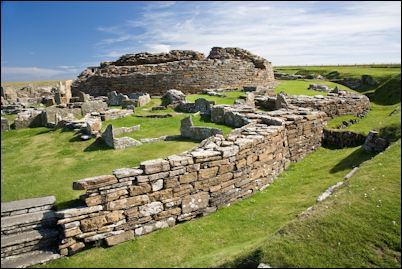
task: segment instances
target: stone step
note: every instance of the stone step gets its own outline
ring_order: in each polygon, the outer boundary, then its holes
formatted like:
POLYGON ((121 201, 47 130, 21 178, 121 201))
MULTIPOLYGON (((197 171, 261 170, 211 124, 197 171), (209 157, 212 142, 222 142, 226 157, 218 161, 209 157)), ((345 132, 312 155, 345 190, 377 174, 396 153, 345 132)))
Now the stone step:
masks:
POLYGON ((54 211, 43 211, 41 212, 37 212, 20 215, 11 216, 3 217, 1 219, 1 230, 6 230, 10 227, 22 225, 26 225, 32 223, 48 222, 52 223, 52 222, 56 223, 56 216, 54 211))
POLYGON ((1 241, 1 248, 17 245, 32 241, 50 238, 53 237, 57 237, 59 233, 57 229, 53 229, 46 229, 29 231, 29 232, 20 233, 12 235, 2 236, 1 241))
POLYGON ((20 211, 19 213, 23 214, 29 212, 29 209, 40 207, 44 207, 47 206, 52 205, 56 202, 55 196, 45 196, 47 197, 43 197, 28 199, 15 201, 3 203, 1 203, 1 215, 3 216, 14 212, 17 213, 20 211))
POLYGON ((60 258, 60 256, 55 250, 53 251, 34 251, 15 256, 10 257, 2 260, 1 263, 1 268, 24 268, 26 267, 44 263, 51 260, 60 258))

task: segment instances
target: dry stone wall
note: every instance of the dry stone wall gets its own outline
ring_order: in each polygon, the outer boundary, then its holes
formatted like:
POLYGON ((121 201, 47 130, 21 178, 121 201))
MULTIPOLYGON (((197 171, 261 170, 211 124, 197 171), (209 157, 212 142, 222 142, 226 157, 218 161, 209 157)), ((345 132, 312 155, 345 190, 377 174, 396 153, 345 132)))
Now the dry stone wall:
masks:
POLYGON ((325 114, 309 109, 287 110, 271 113, 257 112, 253 109, 239 106, 236 113, 249 119, 249 123, 235 130, 226 138, 219 134, 202 141, 198 147, 182 154, 170 156, 166 158, 142 162, 139 167, 117 169, 111 174, 74 181, 73 189, 87 191, 81 198, 85 203, 85 207, 67 209, 57 212, 59 219, 58 223, 64 227, 64 237, 60 247, 61 254, 70 255, 89 244, 102 240, 109 246, 163 228, 171 227, 177 223, 208 214, 237 200, 247 197, 271 184, 276 177, 290 162, 299 160, 309 152, 320 146, 325 114))
POLYGON ((191 51, 172 51, 167 54, 155 54, 145 53, 124 55, 118 60, 114 62, 103 63, 100 67, 91 67, 82 72, 76 81, 72 84, 73 91, 83 91, 94 96, 105 95, 112 90, 125 94, 136 92, 146 92, 152 95, 163 95, 168 89, 176 89, 188 93, 196 93, 205 88, 241 88, 245 86, 269 88, 274 85, 274 78, 271 63, 266 60, 247 51, 237 48, 213 48, 209 57, 205 58, 202 54, 191 51))

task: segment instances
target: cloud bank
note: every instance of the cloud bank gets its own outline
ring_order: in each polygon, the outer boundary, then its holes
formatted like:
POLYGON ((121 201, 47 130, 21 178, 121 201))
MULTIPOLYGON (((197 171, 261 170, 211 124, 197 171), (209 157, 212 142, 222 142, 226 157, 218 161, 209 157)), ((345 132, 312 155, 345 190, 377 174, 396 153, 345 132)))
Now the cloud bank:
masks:
POLYGON ((383 62, 400 62, 401 36, 401 2, 304 2, 171 2, 167 4, 150 3, 144 7, 141 16, 125 22, 120 25, 101 26, 97 30, 104 33, 106 37, 97 44, 98 56, 113 60, 122 54, 146 51, 155 52, 164 52, 173 49, 190 49, 208 53, 212 46, 245 48, 270 60, 275 65, 328 64, 345 64, 383 62))

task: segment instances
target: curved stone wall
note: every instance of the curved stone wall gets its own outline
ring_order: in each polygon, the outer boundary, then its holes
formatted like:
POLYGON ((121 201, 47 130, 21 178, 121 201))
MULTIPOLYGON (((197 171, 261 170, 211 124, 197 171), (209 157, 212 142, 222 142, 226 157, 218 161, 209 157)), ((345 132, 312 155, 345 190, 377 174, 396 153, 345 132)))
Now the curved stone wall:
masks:
POLYGON ((145 92, 155 95, 161 95, 170 89, 176 89, 186 93, 196 93, 203 89, 210 88, 236 88, 249 87, 272 88, 274 84, 274 77, 271 63, 261 57, 252 54, 248 51, 236 48, 213 48, 210 55, 206 58, 200 53, 189 51, 173 51, 169 53, 155 54, 145 53, 125 55, 115 62, 102 63, 100 67, 89 68, 82 72, 72 86, 73 92, 82 91, 94 96, 105 95, 112 90, 125 94, 135 92, 145 92))

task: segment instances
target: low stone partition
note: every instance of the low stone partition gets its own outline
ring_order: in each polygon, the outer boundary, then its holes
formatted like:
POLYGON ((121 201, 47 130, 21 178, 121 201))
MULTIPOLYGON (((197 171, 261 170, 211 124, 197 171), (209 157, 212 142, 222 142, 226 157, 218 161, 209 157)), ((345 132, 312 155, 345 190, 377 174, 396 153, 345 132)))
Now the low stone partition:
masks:
POLYGON ((193 126, 193 122, 192 121, 191 116, 185 118, 181 120, 181 125, 180 129, 181 137, 188 138, 198 141, 201 141, 209 137, 213 136, 217 134, 223 134, 223 132, 221 129, 208 127, 193 126))
POLYGON ((364 95, 343 92, 342 90, 338 93, 330 93, 326 96, 317 95, 315 96, 286 96, 286 99, 289 104, 299 107, 308 107, 317 110, 325 112, 328 116, 327 120, 336 116, 350 114, 361 117, 365 115, 368 111, 370 107, 370 101, 368 97, 364 95))
POLYGON ((131 127, 124 127, 116 128, 111 125, 113 124, 109 124, 104 131, 101 136, 103 140, 108 146, 113 148, 116 149, 123 149, 128 147, 137 146, 142 144, 141 142, 130 137, 123 137, 117 138, 116 136, 126 133, 136 131, 140 129, 140 125, 136 125, 131 127))
POLYGON ((53 207, 55 200, 54 196, 37 198, 1 203, 1 268, 18 267, 23 267, 51 260, 59 257, 58 251, 56 251, 59 241, 59 229, 56 225, 56 216, 53 207))
POLYGON ((350 131, 345 131, 330 129, 324 129, 322 141, 323 146, 328 146, 337 148, 354 147, 361 145, 363 145, 366 139, 366 136, 362 134, 357 133, 350 131))
MULTIPOLYGON (((351 114, 360 117, 366 115, 370 108, 370 101, 367 96, 343 91, 339 91, 338 93, 330 93, 326 96, 318 95, 313 96, 297 95, 282 95, 285 99, 290 108, 300 107, 309 108, 316 110, 325 112, 328 120, 336 116, 351 114)), ((277 97, 261 96, 256 96, 256 105, 260 107, 271 111, 279 108, 276 100, 278 96, 277 97)))
POLYGON ((116 119, 132 115, 134 114, 134 112, 133 110, 123 109, 109 109, 109 110, 101 112, 100 113, 101 120, 104 121, 116 119))

